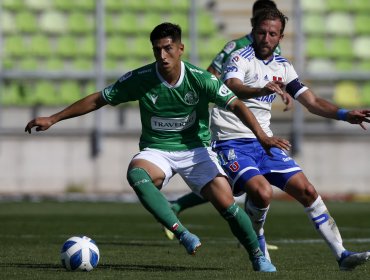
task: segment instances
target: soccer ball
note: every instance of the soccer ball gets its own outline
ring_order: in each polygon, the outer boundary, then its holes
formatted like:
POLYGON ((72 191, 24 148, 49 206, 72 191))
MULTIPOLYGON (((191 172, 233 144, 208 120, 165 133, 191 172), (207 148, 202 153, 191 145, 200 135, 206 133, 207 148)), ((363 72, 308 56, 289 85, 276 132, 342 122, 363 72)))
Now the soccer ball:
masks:
POLYGON ((61 252, 61 261, 64 268, 71 271, 90 271, 95 268, 98 264, 100 256, 99 250, 94 240, 86 236, 74 236, 65 241, 62 247, 61 252))

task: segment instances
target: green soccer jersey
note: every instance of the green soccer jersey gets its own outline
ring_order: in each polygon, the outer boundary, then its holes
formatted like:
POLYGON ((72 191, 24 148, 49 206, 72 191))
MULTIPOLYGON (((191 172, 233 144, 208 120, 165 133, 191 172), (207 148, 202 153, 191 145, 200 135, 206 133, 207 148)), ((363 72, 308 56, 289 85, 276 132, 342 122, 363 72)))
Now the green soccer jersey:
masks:
POLYGON ((225 108, 237 98, 222 82, 213 75, 206 71, 186 62, 181 62, 181 75, 179 81, 173 86, 167 83, 161 76, 158 71, 155 63, 150 64, 125 74, 117 81, 103 90, 102 94, 105 100, 113 106, 121 103, 138 100, 140 109, 142 129, 142 133, 139 146, 141 150, 147 147, 168 151, 180 151, 200 147, 209 146, 210 142, 209 119, 209 102, 214 103, 221 107, 225 108))
MULTIPOLYGON (((253 41, 251 34, 248 34, 238 39, 228 42, 224 47, 216 56, 213 60, 211 64, 214 69, 215 69, 220 75, 222 70, 222 66, 226 61, 231 54, 231 53, 252 43, 253 41)), ((275 53, 279 55, 281 54, 281 50, 280 46, 277 46, 276 50, 275 48, 275 53)))

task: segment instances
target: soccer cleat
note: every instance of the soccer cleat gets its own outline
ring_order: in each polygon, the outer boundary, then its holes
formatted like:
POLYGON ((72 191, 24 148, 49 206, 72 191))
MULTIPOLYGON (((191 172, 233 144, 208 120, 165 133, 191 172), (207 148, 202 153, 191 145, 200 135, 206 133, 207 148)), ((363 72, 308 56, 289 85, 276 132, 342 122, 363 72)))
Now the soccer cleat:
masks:
POLYGON ((189 232, 190 231, 185 231, 183 232, 182 232, 179 239, 181 244, 184 246, 188 253, 188 254, 195 255, 195 254, 197 250, 201 245, 200 239, 195 235, 189 232))
POLYGON ((260 248, 267 260, 271 262, 271 260, 267 247, 264 235, 259 235, 261 236, 257 236, 258 242, 259 242, 259 246, 260 248))
POLYGON ((254 259, 252 261, 253 270, 259 272, 275 272, 277 271, 276 268, 265 256, 261 255, 262 256, 254 257, 254 259))
POLYGON ((366 252, 356 253, 358 252, 352 252, 345 250, 342 254, 340 259, 338 261, 339 266, 340 270, 345 271, 349 271, 353 270, 356 266, 363 264, 370 259, 370 251, 366 252))
POLYGON ((163 230, 165 234, 165 235, 169 240, 173 240, 175 237, 174 233, 166 228, 166 227, 163 226, 163 230))

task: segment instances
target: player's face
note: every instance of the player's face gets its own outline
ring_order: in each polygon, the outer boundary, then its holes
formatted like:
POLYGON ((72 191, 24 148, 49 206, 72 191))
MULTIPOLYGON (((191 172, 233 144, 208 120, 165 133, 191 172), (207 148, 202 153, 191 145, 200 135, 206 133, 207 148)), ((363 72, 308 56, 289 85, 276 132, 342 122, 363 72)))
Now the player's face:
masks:
POLYGON ((254 44, 256 53, 259 58, 264 59, 270 59, 273 54, 280 41, 283 37, 283 34, 281 34, 281 30, 282 26, 281 22, 278 18, 274 20, 265 20, 261 22, 258 26, 256 26, 253 32, 254 38, 254 44))
POLYGON ((184 49, 184 45, 179 42, 174 42, 170 37, 166 37, 153 42, 153 52, 160 71, 169 73, 180 66, 181 58, 184 49))

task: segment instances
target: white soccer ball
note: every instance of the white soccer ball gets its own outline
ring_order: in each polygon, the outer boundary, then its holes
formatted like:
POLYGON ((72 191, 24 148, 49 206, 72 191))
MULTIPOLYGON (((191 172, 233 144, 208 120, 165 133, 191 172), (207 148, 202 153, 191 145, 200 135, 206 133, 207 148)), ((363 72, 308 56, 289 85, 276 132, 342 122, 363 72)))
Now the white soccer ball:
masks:
POLYGON ((95 241, 90 238, 86 236, 73 236, 67 240, 63 245, 61 251, 61 259, 63 267, 71 271, 90 271, 95 268, 98 264, 100 257, 100 253, 95 241))

